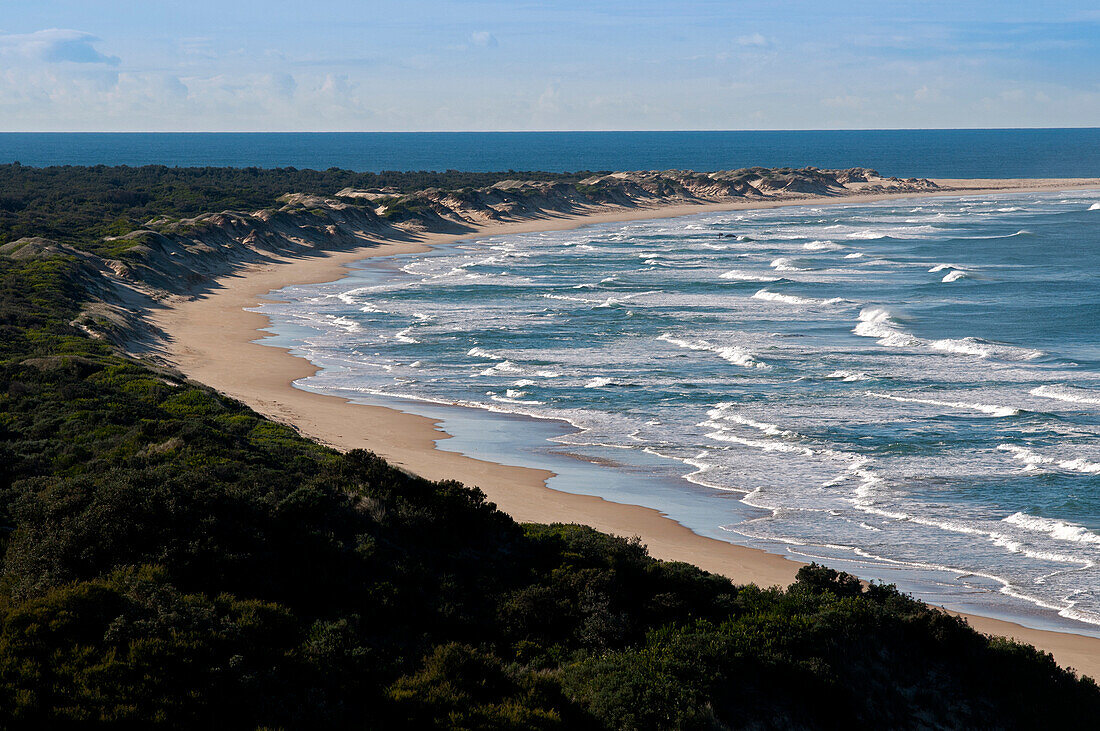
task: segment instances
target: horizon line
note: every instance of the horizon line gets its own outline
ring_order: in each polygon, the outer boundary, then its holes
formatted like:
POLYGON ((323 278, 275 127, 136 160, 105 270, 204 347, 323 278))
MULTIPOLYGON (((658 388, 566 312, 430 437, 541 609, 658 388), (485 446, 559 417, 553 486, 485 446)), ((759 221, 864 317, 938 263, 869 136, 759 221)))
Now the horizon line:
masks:
POLYGON ((788 132, 850 132, 931 131, 1010 131, 1055 130, 1100 130, 1100 125, 1072 126, 972 127, 887 127, 865 128, 800 128, 754 129, 609 129, 587 130, 583 129, 563 130, 331 130, 18 130, 0 131, 0 135, 33 134, 150 134, 361 134, 594 134, 687 133, 765 133, 788 132))

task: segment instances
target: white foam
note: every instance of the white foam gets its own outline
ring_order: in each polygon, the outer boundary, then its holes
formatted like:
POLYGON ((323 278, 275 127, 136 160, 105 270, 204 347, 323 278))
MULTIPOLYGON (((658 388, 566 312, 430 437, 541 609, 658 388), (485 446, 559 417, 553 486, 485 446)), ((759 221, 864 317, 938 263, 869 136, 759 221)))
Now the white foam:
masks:
POLYGON ((770 264, 772 268, 778 271, 803 271, 805 267, 800 267, 795 264, 794 260, 788 257, 780 257, 773 260, 770 264))
POLYGON ((752 298, 788 304, 803 305, 832 305, 844 302, 842 298, 819 299, 815 298, 809 298, 773 292, 766 289, 761 289, 754 294, 752 298))
POLYGON ((1073 403, 1093 405, 1100 405, 1100 392, 1093 391, 1062 385, 1043 385, 1031 390, 1030 395, 1073 403))
POLYGON ((1031 360, 1044 356, 1042 351, 996 344, 977 338, 968 337, 960 339, 944 339, 933 341, 928 344, 930 348, 943 352, 986 358, 992 357, 1010 360, 1031 360))
POLYGON ((950 264, 942 263, 935 265, 929 269, 929 273, 936 273, 941 271, 953 269, 957 269, 956 265, 950 264))
MULTIPOLYGON (((769 452, 797 453, 807 456, 813 456, 813 449, 775 440, 767 440, 743 438, 720 429, 705 435, 719 441, 747 446, 769 452)), ((705 421, 703 425, 709 425, 705 421)))
POLYGON ((943 277, 942 282, 947 283, 954 282, 967 277, 968 276, 965 271, 957 270, 952 270, 943 277))
POLYGON ((975 339, 945 339, 931 342, 930 347, 936 350, 952 353, 975 356, 984 358, 989 356, 989 351, 981 346, 975 339))
POLYGON ((843 250, 845 247, 828 240, 815 240, 804 244, 802 248, 812 251, 834 251, 843 250))
POLYGON ((413 344, 421 342, 408 334, 412 329, 412 325, 394 334, 393 339, 399 342, 413 344))
POLYGON ((889 347, 912 347, 920 345, 924 342, 899 328, 891 313, 887 310, 882 308, 864 308, 859 315, 860 322, 853 328, 853 332, 858 336, 876 338, 879 344, 889 347))
POLYGON ((738 366, 754 368, 769 368, 767 364, 756 359, 752 354, 738 348, 718 345, 702 339, 688 340, 677 338, 668 333, 660 335, 657 339, 686 349, 712 352, 731 363, 738 366))
POLYGON ((479 347, 474 347, 467 351, 467 354, 474 357, 485 358, 493 360, 504 360, 504 358, 489 352, 479 347))
POLYGON ((524 400, 496 395, 489 391, 488 394, 493 401, 511 404, 524 405, 542 405, 545 403, 537 400, 524 400))
POLYGON ((1068 471, 1086 474, 1095 474, 1100 473, 1100 464, 1090 462, 1082 458, 1062 459, 1046 456, 1029 449, 1015 445, 1003 444, 998 446, 998 450, 1011 452, 1014 458, 1025 463, 1027 471, 1036 469, 1041 465, 1050 465, 1068 471))
POLYGON ((746 272, 742 270, 731 270, 719 275, 723 279, 756 282, 776 282, 782 278, 772 276, 756 274, 750 272, 746 272))
MULTIPOLYGON (((782 429, 776 424, 755 420, 735 412, 729 410, 739 405, 733 402, 724 402, 719 404, 715 408, 708 411, 708 415, 713 420, 720 420, 745 425, 759 430, 769 436, 799 437, 796 432, 782 429)), ((704 423, 709 426, 716 426, 715 421, 704 423)))
POLYGON ((866 392, 869 396, 886 399, 898 402, 938 406, 943 406, 951 408, 976 411, 996 417, 1005 417, 1019 415, 1020 411, 1012 407, 969 402, 953 401, 947 401, 932 399, 896 396, 888 394, 873 392, 866 392))
POLYGON ((864 230, 860 231, 857 231, 847 234, 848 238, 858 240, 870 240, 886 238, 888 234, 882 232, 871 230, 864 230))
POLYGON ((1058 463, 1058 466, 1064 469, 1089 474, 1100 474, 1100 463, 1090 462, 1082 458, 1077 458, 1069 460, 1065 460, 1058 463))
POLYGON ((332 317, 331 322, 338 327, 348 332, 360 332, 362 328, 357 322, 346 317, 341 316, 339 317, 332 317))
POLYGON ((523 372, 522 369, 515 364, 508 360, 503 360, 495 365, 484 370, 478 374, 482 376, 497 375, 504 373, 519 373, 523 372))
POLYGON ((1015 445, 1003 444, 996 449, 1003 451, 1011 452, 1014 458, 1025 463, 1031 470, 1040 465, 1054 465, 1061 469, 1086 474, 1100 474, 1100 463, 1090 462, 1082 458, 1060 459, 1043 455, 1026 448, 1015 445))
POLYGON ((1096 203, 1094 203, 1087 209, 1091 211, 1094 210, 1100 210, 1100 202, 1096 203))
POLYGON ((1011 234, 983 236, 958 237, 969 240, 990 240, 1006 238, 1010 238, 1027 235, 1031 235, 1030 231, 1022 229, 1011 234))
POLYGON ((854 382, 874 379, 874 377, 862 372, 855 372, 844 370, 836 370, 823 377, 830 379, 837 379, 848 382, 854 382))
POLYGON ((544 298, 588 304, 595 308, 608 308, 622 304, 628 300, 647 294, 653 294, 653 292, 634 292, 636 293, 623 294, 601 300, 597 300, 546 293, 542 295, 544 298))
POLYGON ((612 384, 613 380, 608 377, 596 377, 588 381, 583 387, 587 389, 605 387, 612 384))
POLYGON ((865 255, 861 252, 852 253, 848 254, 843 258, 850 259, 856 259, 861 258, 865 255))
POLYGON ((375 288, 371 287, 358 287, 335 295, 338 299, 346 304, 352 305, 356 304, 354 296, 360 293, 370 291, 375 288))

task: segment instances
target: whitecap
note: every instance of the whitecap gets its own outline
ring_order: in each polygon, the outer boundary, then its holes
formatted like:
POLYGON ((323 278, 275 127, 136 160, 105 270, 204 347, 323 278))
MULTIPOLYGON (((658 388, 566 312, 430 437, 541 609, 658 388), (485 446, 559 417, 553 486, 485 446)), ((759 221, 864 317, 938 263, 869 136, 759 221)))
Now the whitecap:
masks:
POLYGON ((412 325, 394 334, 393 339, 399 342, 411 344, 419 343, 420 341, 412 337, 408 334, 412 329, 412 325))
POLYGON ((877 231, 869 230, 862 231, 858 231, 847 234, 848 238, 859 240, 870 240, 886 238, 888 234, 877 231))
POLYGON ((965 271, 957 270, 952 270, 945 275, 942 279, 942 282, 947 283, 954 282, 967 277, 968 275, 965 271))
POLYGON ((756 274, 739 270, 730 270, 720 275, 720 278, 724 279, 754 282, 776 282, 782 278, 778 277, 756 274))
POLYGON ((1064 470, 1088 474, 1100 474, 1100 463, 1091 462, 1083 458, 1059 459, 1054 457, 1046 456, 1026 448, 1009 444, 998 445, 998 450, 1012 453, 1014 458, 1025 463, 1028 469, 1034 469, 1041 465, 1052 465, 1064 470))
POLYGON ((752 368, 769 368, 767 364, 758 360, 750 353, 735 347, 718 345, 702 339, 690 340, 677 338, 668 333, 660 335, 657 339, 687 349, 699 351, 708 351, 716 354, 720 357, 735 365, 752 368))
POLYGON ((1030 394, 1035 396, 1068 402, 1093 405, 1100 405, 1100 392, 1062 385, 1043 385, 1031 390, 1030 394))
POLYGON ((898 402, 937 406, 943 406, 956 409, 977 411, 996 417, 1003 417, 1020 415, 1020 410, 1012 407, 969 402, 953 401, 948 401, 933 399, 897 396, 869 391, 867 395, 877 398, 887 399, 898 402))
POLYGON ((843 250, 845 247, 829 240, 815 240, 804 244, 802 248, 812 251, 834 251, 843 250))
POLYGON ((489 392, 490 398, 494 401, 505 403, 521 405, 543 405, 544 402, 536 400, 524 400, 512 398, 505 396, 496 395, 489 392))
POLYGON ((824 378, 841 380, 847 382, 854 382, 874 379, 874 377, 862 372, 856 372, 845 370, 836 370, 824 376, 824 378))
POLYGON ((362 329, 358 322, 342 316, 340 317, 331 317, 331 323, 348 332, 358 332, 362 329))
MULTIPOLYGON (((713 432, 707 433, 707 437, 719 441, 757 448, 767 452, 799 453, 805 456, 813 456, 814 453, 812 449, 776 440, 750 439, 727 433, 721 429, 713 432)), ((708 422, 704 422, 703 426, 709 426, 708 422)))
POLYGON ((482 376, 497 375, 503 373, 521 373, 522 369, 512 362, 508 360, 503 360, 495 365, 485 369, 478 374, 482 376))
MULTIPOLYGON (((789 430, 785 430, 773 423, 759 421, 730 410, 739 406, 734 402, 724 402, 718 404, 715 408, 708 410, 707 414, 713 420, 721 420, 744 425, 757 429, 770 436, 799 437, 797 433, 789 430)), ((701 424, 707 426, 717 426, 716 422, 712 421, 701 424)))
POLYGON ((959 339, 943 339, 930 342, 928 347, 942 352, 986 358, 992 357, 1009 360, 1031 360, 1044 356, 1042 351, 992 343, 978 338, 966 337, 959 339))
POLYGON ((911 347, 919 345, 923 342, 911 334, 900 329, 893 317, 891 312, 882 308, 864 308, 859 315, 860 322, 852 329, 855 334, 864 337, 876 338, 879 344, 889 347, 911 347))
POLYGON ((801 271, 805 270, 805 267, 796 266, 795 260, 788 257, 780 257, 773 260, 770 264, 771 267, 778 271, 801 271))
POLYGON ((354 295, 364 292, 370 291, 375 288, 371 286, 366 287, 360 287, 352 289, 342 293, 337 293, 335 297, 346 304, 351 305, 357 304, 356 303, 354 295))
POLYGON ((809 298, 773 292, 766 289, 761 289, 755 293, 752 297, 757 299, 787 304, 802 305, 823 305, 825 306, 837 304, 844 302, 842 298, 819 299, 815 298, 809 298))
POLYGON ((1016 237, 1021 236, 1032 235, 1031 231, 1025 229, 1021 229, 1013 233, 1000 235, 978 236, 974 236, 968 237, 964 236, 956 237, 965 240, 991 240, 1016 237))
POLYGON ((587 389, 605 387, 612 384, 613 380, 608 377, 596 377, 588 381, 583 387, 587 389))

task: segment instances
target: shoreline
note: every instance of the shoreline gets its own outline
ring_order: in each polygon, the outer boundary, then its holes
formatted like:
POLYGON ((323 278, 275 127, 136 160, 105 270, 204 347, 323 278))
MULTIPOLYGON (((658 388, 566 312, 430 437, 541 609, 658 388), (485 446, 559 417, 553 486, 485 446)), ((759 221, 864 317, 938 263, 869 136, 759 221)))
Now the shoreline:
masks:
MULTIPOLYGON (((541 469, 486 461, 437 448, 436 441, 449 438, 436 420, 381 406, 363 405, 293 387, 294 381, 315 374, 319 368, 283 348, 263 344, 270 321, 265 315, 245 310, 271 300, 263 296, 290 284, 321 283, 339 280, 354 262, 376 257, 420 253, 443 244, 502 235, 577 228, 588 225, 728 211, 797 205, 808 206, 856 204, 905 198, 953 197, 1100 188, 1099 179, 1047 180, 936 180, 953 189, 912 193, 870 193, 839 197, 679 205, 563 215, 481 227, 463 234, 426 234, 412 242, 364 241, 362 246, 255 265, 219 279, 209 292, 198 298, 178 299, 153 312, 150 319, 170 337, 160 354, 184 374, 243 402, 264 415, 294 426, 304 435, 342 450, 361 448, 372 450, 392 463, 430 479, 455 479, 481 488, 498 507, 519 522, 578 522, 615 535, 639 536, 655 558, 687 562, 739 582, 765 586, 790 584, 801 564, 786 557, 700 535, 654 509, 554 490, 545 484, 554 473, 541 469)), ((1060 664, 1100 678, 1100 639, 1064 632, 1030 629, 1012 622, 964 613, 971 625, 982 632, 1013 637, 1054 654, 1060 664)))

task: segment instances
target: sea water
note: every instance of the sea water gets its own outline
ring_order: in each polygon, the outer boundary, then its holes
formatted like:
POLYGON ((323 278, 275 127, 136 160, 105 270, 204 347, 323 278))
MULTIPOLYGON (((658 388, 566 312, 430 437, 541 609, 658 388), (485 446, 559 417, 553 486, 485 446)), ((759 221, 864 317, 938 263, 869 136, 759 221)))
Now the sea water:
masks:
POLYGON ((422 254, 371 260, 339 282, 286 288, 260 309, 271 316, 278 339, 323 368, 299 387, 371 401, 399 398, 405 408, 448 420, 460 438, 443 446, 502 461, 532 462, 513 452, 512 442, 552 444, 560 465, 565 452, 610 473, 575 470, 554 487, 659 508, 699 533, 849 568, 868 578, 908 577, 910 589, 955 606, 1031 614, 1049 625, 1100 626, 1100 190, 921 199, 725 212, 466 241, 422 254), (492 433, 467 423, 490 410, 510 414, 492 433))
POLYGON ((685 169, 712 170, 759 166, 872 167, 887 175, 929 177, 1091 177, 1100 175, 1100 129, 903 130, 575 132, 317 133, 0 133, 0 163, 20 162, 25 165, 124 165, 293 167, 319 169, 334 167, 359 171, 456 169, 468 171, 542 170, 553 171, 685 169))

